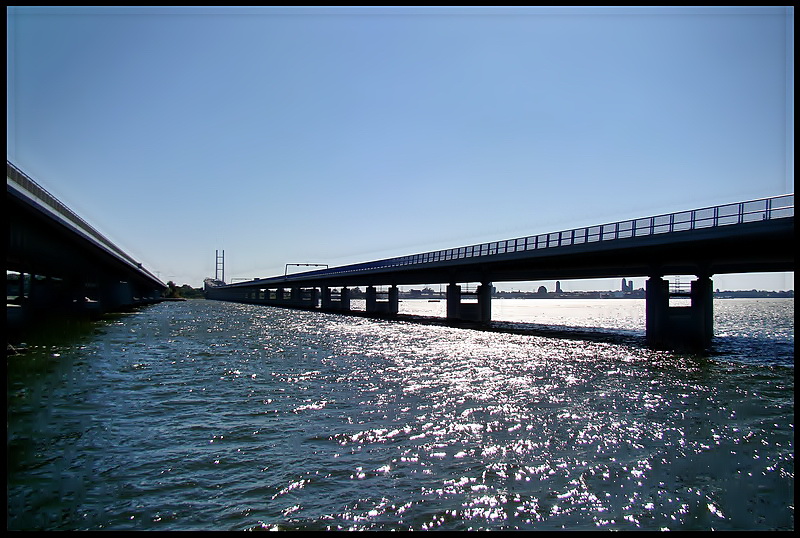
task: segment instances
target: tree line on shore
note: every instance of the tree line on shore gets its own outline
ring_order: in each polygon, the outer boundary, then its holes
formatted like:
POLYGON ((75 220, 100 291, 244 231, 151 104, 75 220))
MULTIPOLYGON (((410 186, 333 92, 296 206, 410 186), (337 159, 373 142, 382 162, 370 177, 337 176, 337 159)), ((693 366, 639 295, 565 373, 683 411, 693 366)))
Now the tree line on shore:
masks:
POLYGON ((201 299, 205 297, 204 293, 202 288, 192 288, 188 283, 178 287, 172 280, 167 283, 167 290, 163 293, 164 297, 172 299, 180 298, 191 299, 201 299))

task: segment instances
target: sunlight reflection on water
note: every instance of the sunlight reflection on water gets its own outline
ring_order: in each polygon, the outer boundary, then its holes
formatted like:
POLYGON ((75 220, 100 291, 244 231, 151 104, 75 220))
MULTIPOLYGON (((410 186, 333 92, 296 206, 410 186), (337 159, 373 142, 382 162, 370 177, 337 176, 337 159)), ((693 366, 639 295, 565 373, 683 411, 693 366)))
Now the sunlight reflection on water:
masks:
MULTIPOLYGON (((9 370, 9 528, 44 529, 485 529, 792 529, 793 525, 793 361, 773 364, 767 343, 793 341, 793 304, 726 303, 717 308, 723 333, 759 339, 745 362, 739 354, 692 357, 610 342, 490 332, 234 304, 194 301, 156 306, 103 326, 86 342, 35 358, 54 370, 51 376, 9 370)), ((581 326, 604 317, 606 327, 635 331, 643 318, 636 300, 533 306, 526 322, 548 309, 568 325, 581 326)), ((523 315, 520 302, 497 310, 513 322, 523 315)), ((442 303, 417 303, 422 315, 442 303)))

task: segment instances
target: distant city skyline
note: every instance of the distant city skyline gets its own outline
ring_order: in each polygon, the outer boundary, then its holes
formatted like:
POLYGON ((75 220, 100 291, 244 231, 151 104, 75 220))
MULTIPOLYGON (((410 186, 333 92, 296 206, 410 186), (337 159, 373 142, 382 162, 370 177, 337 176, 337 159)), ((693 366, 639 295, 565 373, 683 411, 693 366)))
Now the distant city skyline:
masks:
MULTIPOLYGON (((11 7, 7 8, 7 158, 164 281, 200 287, 204 278, 214 276, 214 250, 226 250, 227 280, 281 275, 286 263, 323 263, 336 266, 790 193, 794 192, 794 7, 620 7, 616 8, 458 7, 11 7)), ((794 273, 713 276, 715 290, 794 289, 794 273)), ((620 279, 560 280, 563 290, 617 290, 620 279)), ((553 282, 495 283, 498 289, 535 289, 553 282)))

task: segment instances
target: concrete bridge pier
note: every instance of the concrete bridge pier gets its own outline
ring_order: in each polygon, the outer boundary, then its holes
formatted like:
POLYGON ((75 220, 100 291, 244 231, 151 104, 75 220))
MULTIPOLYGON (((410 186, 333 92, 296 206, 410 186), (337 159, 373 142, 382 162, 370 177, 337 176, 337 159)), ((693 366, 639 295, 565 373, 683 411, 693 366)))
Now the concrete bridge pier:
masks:
POLYGON ((340 310, 346 312, 350 311, 350 291, 348 287, 343 287, 340 292, 340 296, 339 307, 340 310))
POLYGON ((304 301, 307 306, 311 308, 316 308, 318 304, 319 298, 319 290, 316 287, 305 290, 304 301))
POLYGON ((27 293, 20 301, 28 311, 38 313, 51 313, 68 311, 73 300, 78 297, 77 286, 72 282, 63 279, 42 275, 31 274, 27 293))
POLYGON ((450 283, 446 289, 446 319, 459 319, 461 300, 461 286, 453 283, 450 283))
POLYGON ((18 297, 19 302, 22 302, 26 294, 26 289, 25 285, 26 279, 26 274, 21 272, 20 271, 18 279, 13 286, 8 284, 9 280, 7 278, 7 296, 14 296, 18 297))
POLYGON ((378 293, 374 286, 368 286, 366 290, 366 312, 369 313, 389 315, 396 315, 399 311, 399 289, 394 285, 389 288, 387 301, 379 301, 377 297, 378 293))
MULTIPOLYGON (((709 276, 701 276, 691 283, 691 290, 688 295, 690 302, 690 306, 670 306, 669 301, 671 295, 668 282, 659 276, 648 278, 646 285, 646 338, 648 345, 657 348, 675 348, 704 349, 708 347, 713 337, 713 283, 709 276)), ((687 294, 673 294, 672 296, 687 296, 687 294)))
POLYGON ((321 288, 322 292, 321 310, 329 310, 346 312, 350 312, 350 304, 349 289, 346 287, 341 288, 339 295, 339 299, 335 300, 333 297, 333 293, 331 288, 324 286, 321 288))
POLYGON ((317 304, 317 288, 312 288, 308 289, 297 287, 293 287, 291 290, 289 302, 292 306, 303 308, 315 308, 317 304))
POLYGON ((389 314, 391 315, 395 315, 399 313, 399 289, 396 285, 392 285, 389 290, 388 294, 389 314))
POLYGON ((326 286, 321 286, 321 310, 328 310, 332 309, 332 292, 330 288, 326 286))
POLYGON ((489 323, 491 320, 491 293, 492 287, 491 283, 485 282, 479 285, 474 295, 478 298, 476 303, 465 303, 461 301, 462 297, 467 294, 461 291, 461 286, 453 283, 447 286, 446 299, 447 303, 446 308, 446 319, 470 321, 475 321, 481 323, 489 323))
POLYGON ((100 301, 104 310, 116 311, 117 309, 131 307, 134 303, 134 291, 132 286, 128 281, 112 280, 102 283, 103 292, 100 301))
POLYGON ((30 274, 29 292, 27 298, 28 305, 35 310, 54 307, 61 306, 66 302, 61 289, 60 282, 49 277, 45 276, 30 274))
POLYGON ((19 273, 19 278, 11 287, 7 286, 7 296, 12 297, 7 303, 14 306, 7 313, 7 324, 18 328, 22 322, 65 316, 69 319, 81 320, 95 317, 101 314, 108 303, 108 289, 100 288, 97 282, 75 277, 63 278, 42 275, 19 273), (102 290, 106 292, 106 296, 101 295, 102 290))

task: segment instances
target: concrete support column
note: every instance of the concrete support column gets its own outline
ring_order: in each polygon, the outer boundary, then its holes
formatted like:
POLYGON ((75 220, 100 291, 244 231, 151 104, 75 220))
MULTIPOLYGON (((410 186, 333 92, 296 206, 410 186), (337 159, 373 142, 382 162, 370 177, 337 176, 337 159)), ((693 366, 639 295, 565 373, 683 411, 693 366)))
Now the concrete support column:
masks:
POLYGON ((302 301, 301 300, 301 291, 299 287, 292 287, 290 291, 290 302, 294 305, 300 305, 302 301))
POLYGON ((117 281, 109 285, 109 294, 111 298, 111 305, 116 306, 131 306, 133 303, 133 291, 131 286, 128 282, 122 281, 117 281))
POLYGON ((477 303, 462 303, 461 298, 462 294, 460 285, 450 284, 447 289, 447 319, 473 321, 481 323, 489 323, 491 320, 491 294, 492 288, 491 283, 483 283, 476 290, 477 303))
POLYGON ((39 291, 39 287, 36 276, 36 275, 32 273, 29 275, 29 279, 28 290, 26 296, 26 303, 32 307, 36 305, 38 299, 39 291))
POLYGON ((377 312, 377 292, 375 286, 368 286, 365 293, 366 297, 366 312, 369 313, 377 312))
POLYGON ((491 282, 484 282, 477 289, 478 294, 479 312, 479 321, 483 323, 489 323, 491 320, 491 308, 492 286, 491 282))
POLYGON ((669 295, 668 282, 662 278, 654 276, 649 278, 646 282, 646 338, 648 345, 657 347, 663 345, 665 338, 668 321, 669 295))
POLYGON ((399 291, 398 286, 394 285, 390 287, 388 295, 388 313, 391 315, 397 315, 399 311, 399 291))
POLYGON ((694 324, 698 331, 696 337, 705 347, 710 343, 713 337, 713 283, 710 277, 706 276, 702 276, 691 283, 691 306, 694 319, 694 324))
POLYGON ((458 319, 460 314, 461 294, 461 286, 454 284, 448 284, 446 291, 446 319, 458 319))
POLYGON ((683 348, 702 349, 709 345, 713 336, 713 285, 710 277, 702 276, 691 283, 690 306, 669 306, 670 295, 668 282, 661 277, 651 277, 646 284, 646 338, 648 345, 660 348, 683 348))
POLYGON ((331 309, 332 307, 331 293, 331 289, 326 286, 321 286, 321 309, 331 309))
POLYGON ((53 281, 48 277, 41 278, 37 275, 31 274, 30 280, 29 297, 29 302, 32 307, 37 308, 46 308, 49 306, 53 306, 59 302, 56 298, 57 292, 54 288, 53 281))
POLYGON ((378 301, 378 294, 375 286, 368 286, 366 290, 366 312, 375 314, 396 315, 399 310, 399 291, 397 286, 391 286, 388 293, 388 301, 378 301))
POLYGON ((25 298, 22 294, 26 293, 23 274, 20 281, 16 284, 20 295, 19 304, 24 305, 25 311, 39 315, 59 315, 76 316, 82 318, 86 315, 94 315, 101 312, 101 308, 109 304, 113 306, 128 306, 133 303, 133 289, 128 283, 106 282, 102 288, 96 286, 89 292, 87 280, 78 277, 54 278, 49 276, 41 277, 30 275, 29 286, 25 298), (118 289, 119 284, 126 286, 123 290, 118 289))
POLYGON ((83 283, 75 278, 56 279, 48 276, 47 278, 39 282, 40 285, 44 283, 44 288, 39 290, 44 292, 39 295, 39 300, 44 302, 43 304, 48 307, 63 308, 71 308, 81 294, 83 283))
POLYGON ((349 289, 345 287, 342 288, 340 294, 340 300, 336 301, 332 300, 332 293, 329 287, 324 286, 321 288, 322 298, 322 309, 329 310, 350 311, 350 304, 349 289))
POLYGON ((18 285, 17 294, 19 298, 19 302, 22 302, 25 297, 25 281, 26 277, 25 273, 19 273, 19 279, 17 285, 18 285))
POLYGON ((46 295, 46 286, 44 281, 39 279, 36 274, 31 274, 30 277, 28 296, 27 296, 29 305, 36 308, 40 303, 44 304, 44 298, 46 295))

